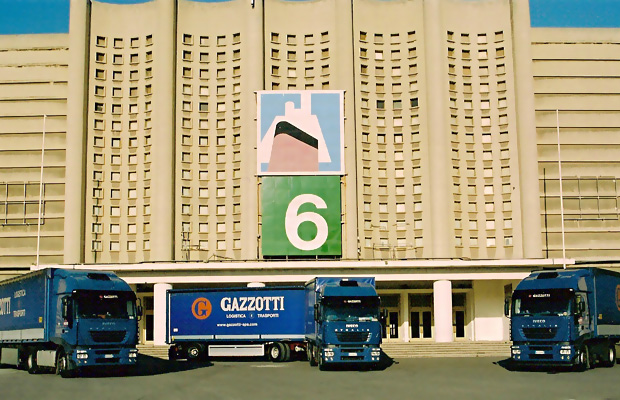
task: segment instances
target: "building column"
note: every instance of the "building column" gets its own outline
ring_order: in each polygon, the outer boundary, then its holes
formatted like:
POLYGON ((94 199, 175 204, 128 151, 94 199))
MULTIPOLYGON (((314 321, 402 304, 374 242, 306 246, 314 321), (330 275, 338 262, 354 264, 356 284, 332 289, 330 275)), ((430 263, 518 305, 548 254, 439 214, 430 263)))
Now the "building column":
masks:
POLYGON ((153 339, 154 345, 166 345, 166 333, 167 317, 166 319, 167 310, 166 291, 172 289, 172 285, 163 283, 154 284, 154 292, 153 329, 153 339))
POLYGON ((433 300, 434 322, 434 330, 435 342, 453 342, 454 340, 452 320, 452 297, 451 282, 447 280, 441 280, 433 282, 433 300))
POLYGON ((90 36, 89 6, 90 2, 82 0, 70 0, 69 50, 66 143, 64 215, 64 264, 74 264, 84 262, 85 175, 85 155, 87 102, 88 62, 89 51, 88 43, 90 36))
POLYGON ((174 259, 174 248, 175 240, 180 238, 175 237, 174 220, 175 213, 174 204, 175 189, 174 184, 175 122, 175 96, 176 24, 176 0, 158 0, 158 20, 155 25, 158 34, 154 39, 154 73, 157 75, 153 82, 153 119, 151 155, 153 161, 151 165, 151 208, 150 261, 169 261, 174 259))
POLYGON ((402 320, 401 329, 401 337, 403 342, 409 342, 410 338, 410 323, 409 300, 409 293, 400 293, 400 312, 402 320))
POLYGON ((430 219, 424 224, 430 231, 430 235, 424 235, 425 258, 450 258, 454 256, 453 213, 453 204, 450 156, 450 133, 445 112, 448 108, 447 65, 445 58, 445 34, 441 22, 441 9, 440 0, 424 0, 424 45, 426 60, 425 64, 426 80, 426 97, 428 149, 428 162, 422 167, 427 166, 429 194, 426 198, 427 204, 423 207, 430 210, 430 219), (431 252, 426 252, 427 247, 431 252))
POLYGON ((517 125, 518 136, 517 141, 519 168, 519 174, 521 222, 522 254, 514 254, 514 257, 533 258, 542 257, 542 233, 540 220, 541 216, 536 125, 533 69, 531 51, 529 1, 513 0, 511 4, 512 8, 513 33, 514 76, 517 125))

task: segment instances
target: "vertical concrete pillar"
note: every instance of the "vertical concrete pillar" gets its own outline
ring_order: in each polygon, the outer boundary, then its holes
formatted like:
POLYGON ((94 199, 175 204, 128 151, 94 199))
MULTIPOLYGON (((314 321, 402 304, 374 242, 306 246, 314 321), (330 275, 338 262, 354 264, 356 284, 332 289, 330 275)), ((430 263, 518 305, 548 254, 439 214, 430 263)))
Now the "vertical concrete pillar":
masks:
POLYGON ((172 289, 172 285, 163 283, 154 284, 154 299, 153 322, 154 323, 153 330, 153 339, 154 345, 165 345, 166 335, 166 290, 172 289))
POLYGON ((446 280, 442 280, 433 282, 434 326, 435 342, 450 342, 454 341, 452 321, 452 297, 451 282, 446 280))
POLYGON ((151 194, 151 261, 168 261, 173 259, 174 237, 174 181, 175 165, 174 161, 175 147, 175 81, 176 5, 176 0, 157 0, 159 9, 155 32, 153 36, 154 50, 154 65, 153 70, 157 77, 153 82, 153 124, 152 135, 151 194))
POLYGON ((514 72, 518 145, 519 173, 522 246, 522 255, 514 253, 514 257, 533 258, 542 257, 542 236, 540 219, 541 215, 539 185, 535 112, 534 86, 531 49, 529 1, 511 0, 512 11, 514 72))
POLYGON ((444 54, 445 48, 444 34, 442 29, 440 0, 424 0, 424 45, 426 60, 425 65, 426 79, 427 124, 428 158, 426 175, 428 176, 429 194, 425 208, 430 210, 430 219, 424 226, 430 228, 430 237, 425 237, 425 249, 429 247, 430 253, 425 253, 425 257, 440 258, 449 258, 454 256, 454 252, 452 228, 452 211, 453 207, 451 190, 452 186, 450 174, 450 142, 446 111, 448 108, 447 67, 444 54))
POLYGON ((410 338, 410 323, 409 300, 409 293, 400 293, 400 313, 402 316, 402 323, 400 327, 401 331, 401 337, 403 342, 409 342, 410 338))
POLYGON ((69 264, 84 262, 85 175, 85 161, 86 125, 88 86, 88 41, 90 37, 89 2, 82 0, 70 0, 69 52, 67 108, 67 118, 65 180, 64 235, 64 263, 69 264))

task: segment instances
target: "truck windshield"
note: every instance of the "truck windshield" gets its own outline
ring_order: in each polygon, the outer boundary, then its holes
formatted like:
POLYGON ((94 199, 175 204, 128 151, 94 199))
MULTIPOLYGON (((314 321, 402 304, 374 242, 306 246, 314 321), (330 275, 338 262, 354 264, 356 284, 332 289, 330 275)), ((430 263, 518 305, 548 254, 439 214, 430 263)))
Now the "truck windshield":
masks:
POLYGON ((571 301, 573 296, 573 292, 567 289, 548 289, 544 290, 515 291, 513 295, 513 315, 527 316, 528 315, 553 315, 564 316, 569 314, 571 301))
POLYGON ((77 311, 77 317, 88 319, 134 319, 136 314, 135 309, 135 301, 132 294, 125 292, 107 292, 85 291, 81 291, 74 294, 77 311))
POLYGON ((379 309, 379 301, 378 297, 361 297, 357 298, 335 297, 328 297, 323 300, 324 319, 327 321, 344 321, 351 322, 378 321, 379 309))

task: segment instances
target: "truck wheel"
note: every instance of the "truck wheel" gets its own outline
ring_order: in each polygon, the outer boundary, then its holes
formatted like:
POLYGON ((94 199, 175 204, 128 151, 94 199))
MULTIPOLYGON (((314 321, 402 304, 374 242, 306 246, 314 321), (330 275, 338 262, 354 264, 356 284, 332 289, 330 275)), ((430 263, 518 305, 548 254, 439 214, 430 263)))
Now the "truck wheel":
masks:
POLYGON ((314 352, 313 348, 314 346, 310 344, 308 344, 306 348, 307 357, 310 365, 313 367, 318 365, 314 356, 314 352))
POLYGON ((318 366, 320 371, 325 371, 326 369, 326 365, 322 356, 320 355, 322 354, 318 354, 317 356, 318 360, 318 366))
POLYGON ((589 354, 588 347, 587 345, 583 345, 578 351, 576 355, 576 363, 575 365, 577 370, 582 372, 588 369, 590 369, 590 358, 589 354))
POLYGON ((61 350, 58 352, 56 360, 56 374, 64 378, 68 378, 73 376, 73 371, 69 370, 69 361, 68 357, 65 352, 61 350))
POLYGON ((203 346, 197 343, 193 343, 189 344, 186 350, 187 357, 188 361, 197 361, 202 358, 203 354, 203 346))
POLYGON ((36 354, 37 350, 33 350, 28 354, 27 361, 27 370, 29 374, 35 374, 39 372, 39 368, 37 362, 36 354))
POLYGON ((616 351, 615 344, 610 342, 609 347, 605 359, 603 362, 603 366, 608 368, 614 366, 616 362, 616 351))
POLYGON ((282 361, 281 359, 283 350, 281 344, 282 343, 277 342, 276 343, 272 343, 269 348, 269 353, 268 351, 269 359, 273 362, 277 362, 282 361))
POLYGON ((282 343, 283 351, 283 355, 282 360, 283 362, 287 362, 290 361, 291 357, 291 352, 288 343, 282 343))

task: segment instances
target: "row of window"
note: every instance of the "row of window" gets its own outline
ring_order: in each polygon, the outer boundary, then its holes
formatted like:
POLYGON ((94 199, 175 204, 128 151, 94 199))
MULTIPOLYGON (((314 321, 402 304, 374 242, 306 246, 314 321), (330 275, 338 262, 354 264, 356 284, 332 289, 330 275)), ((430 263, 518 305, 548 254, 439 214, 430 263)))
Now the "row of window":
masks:
MULTIPOLYGON (((467 33, 460 33, 460 43, 466 45, 471 43, 472 37, 476 37, 476 43, 482 45, 487 44, 490 36, 486 33, 481 33, 474 35, 467 33)), ((496 31, 494 34, 494 42, 502 42, 504 39, 504 35, 503 31, 496 31)), ((447 31, 446 37, 449 42, 454 42, 456 38, 455 39, 456 34, 452 31, 447 31)))
MULTIPOLYGON (((184 33, 181 38, 183 45, 194 45, 195 39, 197 37, 198 39, 197 43, 203 47, 207 47, 211 45, 221 46, 225 46, 230 43, 226 42, 229 40, 226 35, 218 35, 213 39, 208 36, 201 35, 197 36, 187 33, 184 33), (212 39, 215 43, 210 42, 212 39)), ((235 33, 231 35, 231 44, 240 44, 241 33, 235 33)))
MULTIPOLYGON (((141 41, 140 37, 133 37, 127 40, 123 38, 112 38, 113 47, 119 49, 124 48, 124 44, 128 42, 131 48, 136 48, 140 47, 141 41)), ((96 36, 95 43, 97 47, 102 47, 104 48, 108 46, 108 38, 104 36, 96 36)), ((144 39, 144 44, 147 46, 151 46, 153 43, 153 39, 152 35, 147 35, 144 39)))
MULTIPOLYGON (((298 35, 300 39, 303 35, 288 34, 284 35, 275 32, 271 32, 270 38, 272 43, 276 44, 280 44, 281 38, 285 38, 287 45, 298 45, 298 35)), ((309 45, 314 44, 315 36, 314 34, 304 34, 303 37, 303 45, 309 45)), ((329 41, 329 32, 322 32, 320 35, 320 42, 324 43, 329 41)))
MULTIPOLYGON (((382 49, 375 49, 372 53, 374 61, 383 61, 388 59, 387 57, 389 54, 389 60, 394 61, 398 61, 403 59, 403 53, 405 52, 400 49, 394 49, 389 51, 389 52, 382 49)), ((360 46, 359 57, 362 59, 369 59, 370 54, 371 52, 366 48, 360 46)), ((417 47, 411 47, 407 49, 407 59, 413 59, 417 57, 417 47)))
MULTIPOLYGON (((398 33, 385 34, 381 33, 368 34, 368 32, 364 31, 359 31, 359 40, 362 42, 368 42, 370 36, 372 36, 374 40, 374 44, 380 45, 385 43, 389 36, 389 42, 393 45, 401 43, 401 39, 405 36, 398 33)), ((406 33, 407 41, 412 43, 416 39, 415 35, 415 31, 410 31, 406 33)))
MULTIPOLYGON (((114 53, 112 56, 112 64, 117 65, 123 65, 126 59, 128 59, 130 65, 135 65, 140 63, 140 53, 131 53, 128 58, 123 54, 118 53, 114 53)), ((103 52, 95 52, 95 62, 99 64, 103 64, 107 63, 108 55, 103 52)), ((148 50, 145 54, 145 61, 150 63, 153 59, 153 52, 148 50)))

